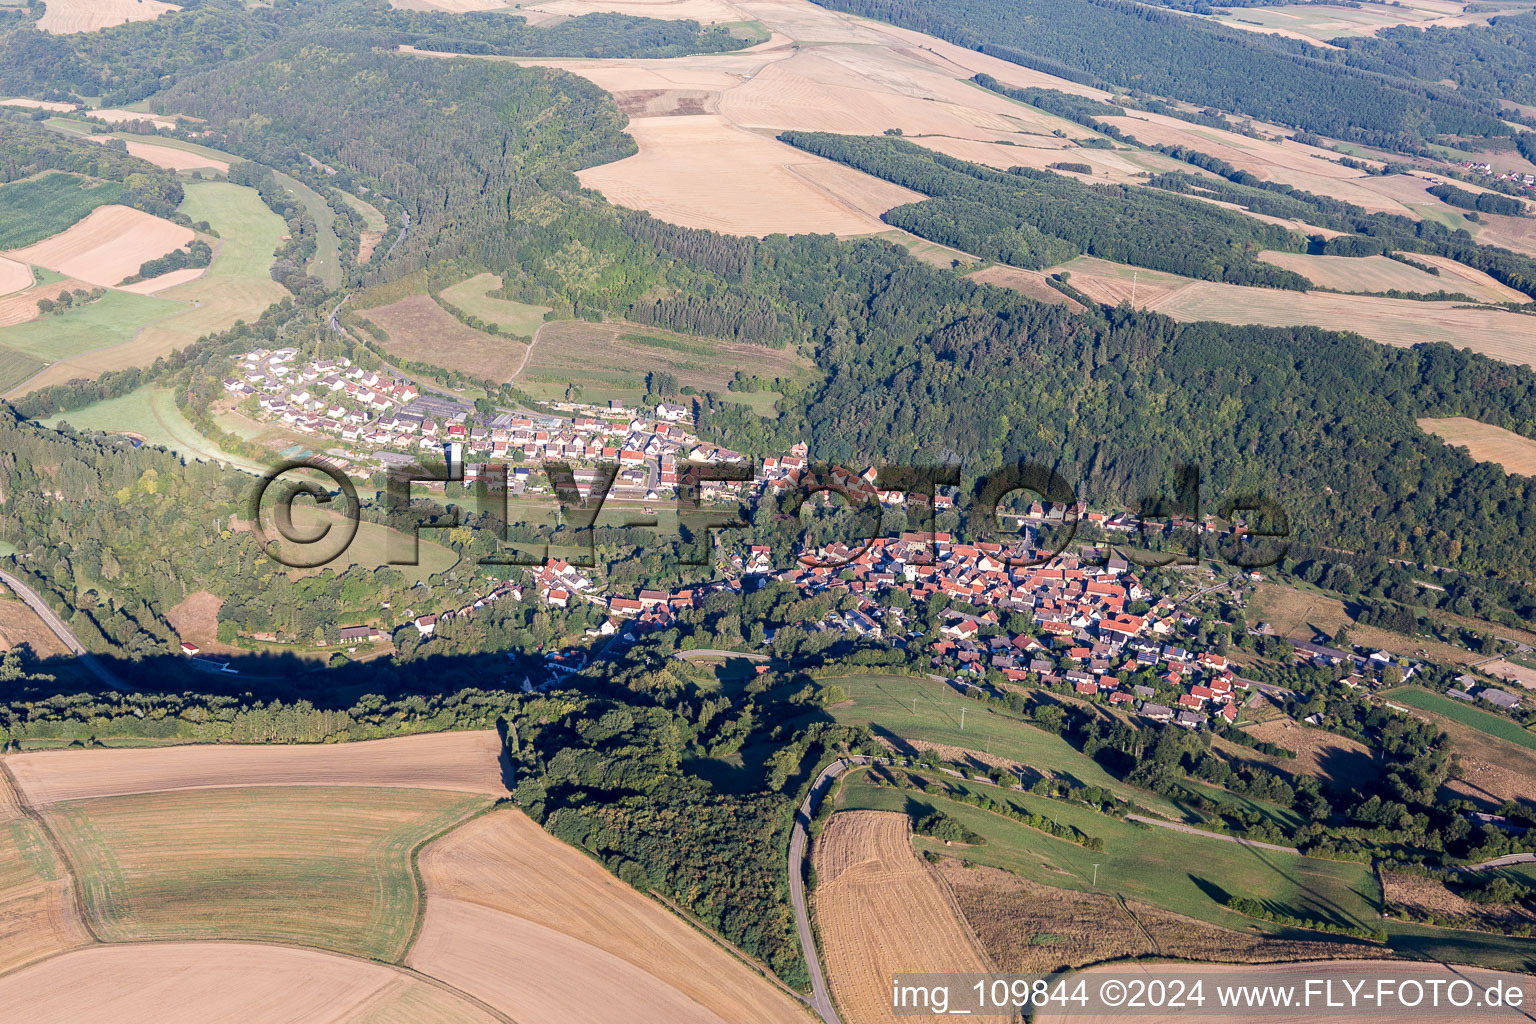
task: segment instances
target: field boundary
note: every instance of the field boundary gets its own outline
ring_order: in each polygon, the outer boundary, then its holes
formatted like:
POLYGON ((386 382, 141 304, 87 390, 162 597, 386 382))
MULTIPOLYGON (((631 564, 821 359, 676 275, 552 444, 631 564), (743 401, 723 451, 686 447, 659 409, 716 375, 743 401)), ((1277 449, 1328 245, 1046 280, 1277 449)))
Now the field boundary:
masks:
MULTIPOLYGON (((61 866, 69 875, 69 886, 74 912, 90 941, 85 945, 106 944, 94 927, 87 912, 78 870, 44 816, 32 806, 26 793, 19 785, 9 766, 0 757, 0 773, 14 794, 18 808, 22 814, 36 825, 51 847, 61 866)), ((66 952, 85 947, 81 946, 57 952, 11 969, 18 970, 66 952)))
POLYGON ((416 894, 412 928, 408 935, 397 960, 386 962, 403 966, 408 958, 419 938, 424 924, 428 901, 425 881, 422 876, 419 863, 420 852, 430 844, 442 839, 473 821, 498 809, 506 804, 506 799, 496 799, 487 805, 436 832, 424 838, 411 849, 409 856, 413 886, 416 894))

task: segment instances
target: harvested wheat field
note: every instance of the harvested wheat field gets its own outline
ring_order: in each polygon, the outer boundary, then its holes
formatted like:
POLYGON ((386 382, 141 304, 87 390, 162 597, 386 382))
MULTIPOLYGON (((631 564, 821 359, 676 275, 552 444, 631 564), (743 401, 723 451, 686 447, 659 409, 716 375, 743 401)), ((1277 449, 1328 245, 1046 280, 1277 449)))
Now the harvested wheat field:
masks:
POLYGON ((8 106, 47 110, 57 112, 74 111, 78 105, 73 103, 57 101, 46 101, 19 97, 0 100, 0 106, 8 106))
POLYGON ((71 879, 65 866, 59 861, 45 834, 34 820, 25 816, 4 772, 0 769, 0 972, 91 940, 76 913, 71 879))
MULTIPOLYGON (((1428 991, 1431 979, 1440 979, 1443 984, 1470 976, 1485 985, 1492 984, 1493 972, 1420 962, 1408 964, 1363 960, 1338 960, 1326 963, 1297 963, 1239 966, 1210 964, 1182 966, 1166 964, 1120 964, 1086 970, 1083 975, 1092 987, 1095 974, 1110 973, 1123 977, 1136 975, 1167 980, 1186 974, 1218 979, 1215 983, 1269 986, 1290 986, 1300 994, 1308 979, 1327 979, 1333 977, 1370 978, 1369 987, 1378 979, 1418 979, 1428 991)), ((1129 1014, 1122 1012, 1098 1015, 1071 1012, 1063 1014, 1046 1008, 1035 1017, 1037 1024, 1183 1024, 1191 1018, 1188 1010, 1129 1014)), ((1266 1011, 1262 1016, 1253 1018, 1271 1024, 1356 1024, 1366 1018, 1360 1010, 1332 1014, 1315 1006, 1293 1012, 1266 1011)), ((1438 1012, 1420 1008, 1409 1015, 1374 1015, 1379 1020, 1411 1020, 1417 1024, 1465 1024, 1469 1019, 1467 1010, 1438 1012)), ((1489 1017, 1485 1019, 1508 1021, 1524 1018, 1523 1013, 1489 1017)), ((1242 1019, 1212 1015, 1211 1020, 1242 1019)))
POLYGON ((235 787, 309 786, 357 786, 430 789, 499 797, 507 795, 500 768, 501 741, 494 730, 445 732, 339 744, 267 745, 202 744, 157 748, 35 751, 6 760, 26 798, 36 807, 75 800, 157 792, 235 787))
POLYGON ((387 332, 387 339, 380 342, 387 351, 395 355, 471 375, 476 379, 509 380, 525 360, 528 345, 514 338, 495 336, 475 330, 452 316, 427 295, 413 295, 382 307, 358 311, 360 316, 387 332))
POLYGON ((1001 971, 1023 973, 1046 972, 1121 958, 1150 957, 1252 963, 1362 955, 1363 943, 1284 940, 1222 928, 1135 901, 1121 901, 1107 894, 1056 889, 986 865, 967 868, 955 859, 943 858, 938 869, 977 936, 1001 971))
MULTIPOLYGON (((1355 740, 1299 724, 1289 718, 1278 718, 1247 727, 1242 730, 1257 740, 1274 744, 1297 754, 1296 758, 1258 758, 1283 771, 1312 775, 1341 791, 1348 791, 1375 778, 1379 773, 1370 749, 1355 740)), ((1257 757, 1253 751, 1244 751, 1244 756, 1257 757)))
MULTIPOLYGON (((229 169, 229 162, 178 148, 133 140, 124 140, 130 154, 162 168, 179 171, 206 169, 227 173, 229 169)), ((112 136, 96 136, 104 144, 112 136)))
POLYGON ((639 145, 638 155, 578 172, 583 185, 600 191, 612 203, 648 212, 673 224, 760 237, 774 232, 858 235, 887 230, 877 216, 892 207, 921 199, 921 195, 846 167, 809 155, 768 137, 738 128, 718 114, 633 119, 627 129, 639 145))
MULTIPOLYGON (((821 937, 822 953, 833 994, 851 1024, 900 1021, 891 1007, 890 980, 894 973, 990 973, 993 965, 971 932, 942 878, 912 851, 910 820, 903 813, 847 811, 834 814, 815 844, 813 859, 817 880, 813 907, 821 937)), ((1006 1015, 973 1018, 1005 1022, 1006 1015)))
POLYGON ((42 811, 77 876, 85 914, 94 933, 106 942, 234 938, 318 947, 384 960, 396 960, 405 953, 416 922, 420 898, 410 862, 415 848, 489 805, 488 797, 438 791, 317 786, 313 787, 237 788, 145 794, 54 804, 42 811))
POLYGON ((390 6, 402 9, 424 11, 437 11, 449 13, 465 13, 505 9, 512 5, 502 0, 391 0, 390 6))
POLYGON ((117 1024, 166 1024, 170 1022, 238 1021, 242 1024, 391 1024, 408 1021, 441 1024, 493 1024, 498 1018, 466 997, 395 968, 318 951, 234 942, 101 945, 60 956, 0 979, 0 1005, 25 1006, 30 1024, 76 1024, 89 1019, 117 1024))
POLYGON ((1436 279, 1443 282, 1442 287, 1449 291, 1462 291, 1478 297, 1486 296, 1494 302, 1512 302, 1523 304, 1531 301, 1531 297, 1495 280, 1484 272, 1476 270, 1448 257, 1417 253, 1405 253, 1410 259, 1439 268, 1443 273, 1436 279))
POLYGON ((1519 365, 1536 365, 1536 317, 1485 308, 1457 308, 1465 304, 1311 292, 1307 293, 1197 281, 1145 303, 1138 295, 1138 304, 1185 322, 1202 320, 1281 327, 1311 325, 1328 330, 1352 331, 1387 345, 1406 346, 1427 342, 1446 342, 1458 348, 1469 348, 1495 359, 1519 365))
POLYGON ((191 242, 196 235, 189 229, 132 208, 113 204, 99 207, 69 229, 26 248, 12 251, 9 255, 15 259, 50 269, 95 285, 109 287, 136 273, 143 262, 160 257, 191 242))
POLYGON ((1493 302, 1510 301, 1513 290, 1501 285, 1479 272, 1448 259, 1437 261, 1434 265, 1445 268, 1459 268, 1462 273, 1429 274, 1405 263, 1382 256, 1349 257, 1277 252, 1265 250, 1257 254, 1260 259, 1300 274, 1319 286, 1346 292, 1384 292, 1393 290, 1426 294, 1441 291, 1463 293, 1472 298, 1493 302))
POLYGON ((451 900, 429 900, 419 937, 406 963, 412 968, 453 985, 518 1020, 554 1024, 588 1024, 610 1018, 621 1008, 624 1020, 642 1024, 736 1024, 709 1011, 677 990, 617 957, 545 926, 474 904, 451 900))
POLYGON ((1473 460, 1495 463, 1511 474, 1536 475, 1536 441, 1508 430, 1463 417, 1421 418, 1416 421, 1420 429, 1439 437, 1449 446, 1466 448, 1473 460))
POLYGON ((44 15, 36 22, 37 29, 55 34, 91 32, 128 22, 155 20, 166 12, 182 10, 178 5, 153 0, 48 0, 44 15))
POLYGON ((207 272, 205 268, 190 267, 171 271, 153 278, 128 285, 119 286, 119 290, 142 295, 154 294, 199 279, 207 272))
POLYGON ((981 270, 968 275, 971 281, 1014 289, 1030 299, 1064 305, 1075 311, 1081 311, 1084 307, 1080 303, 1045 283, 1046 275, 1039 271, 1030 271, 999 264, 981 270))
POLYGON ((41 315, 36 302, 42 298, 54 299, 63 291, 84 290, 89 291, 92 286, 86 282, 71 278, 38 285, 0 298, 0 328, 37 319, 41 315))
POLYGON ((31 270, 26 264, 0 256, 0 295, 6 295, 29 287, 33 282, 33 274, 31 270))
POLYGON ((143 121, 148 122, 157 128, 170 129, 176 126, 176 119, 152 113, 113 108, 97 108, 88 110, 89 116, 105 121, 110 124, 125 124, 143 121))
MULTIPOLYGON (((476 819, 424 848, 418 860, 429 903, 425 928, 409 962, 420 970, 458 983, 520 1019, 544 1019, 519 1010, 551 1000, 557 1005, 571 976, 607 975, 632 991, 620 1004, 644 1017, 664 1018, 663 1011, 681 1014, 673 1020, 804 1024, 805 1017, 792 998, 735 959, 693 927, 622 882, 585 854, 553 838, 519 810, 503 809, 476 819), (479 971, 473 964, 504 955, 519 968, 479 971), (558 955, 563 963, 544 959, 558 955)), ((583 1020, 576 1007, 567 1007, 549 1020, 583 1020)), ((590 1021, 607 1016, 599 1007, 591 1008, 590 1021)), ((606 986, 593 996, 609 997, 606 986)))
MULTIPOLYGON (((542 0, 538 2, 522 4, 522 11, 570 17, 594 13, 612 13, 663 20, 696 20, 702 25, 746 20, 749 16, 725 0, 542 0)), ((426 0, 435 3, 439 0, 426 0)))

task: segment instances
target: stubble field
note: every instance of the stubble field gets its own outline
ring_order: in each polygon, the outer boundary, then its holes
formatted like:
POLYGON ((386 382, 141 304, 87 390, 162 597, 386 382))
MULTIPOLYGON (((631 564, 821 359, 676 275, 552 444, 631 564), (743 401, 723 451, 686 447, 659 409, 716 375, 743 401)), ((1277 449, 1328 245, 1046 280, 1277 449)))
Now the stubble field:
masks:
POLYGON ((23 814, 21 806, 5 772, 0 769, 0 973, 34 960, 87 942, 90 938, 76 912, 70 876, 37 823, 23 814))
POLYGON ((1440 438, 1449 446, 1466 448, 1471 458, 1478 461, 1495 463, 1511 474, 1536 475, 1536 441, 1505 429, 1463 417, 1421 418, 1416 421, 1421 429, 1440 438))
POLYGON ((551 837, 521 812, 510 808, 483 815, 425 848, 419 862, 427 893, 427 913, 422 935, 409 960, 411 966, 452 981, 515 1016, 521 1008, 535 1019, 578 1022, 603 1018, 605 1000, 636 1010, 636 1020, 803 1024, 805 1017, 790 998, 691 927, 616 878, 587 856, 551 837), (496 968, 497 962, 530 965, 515 972, 496 968), (585 969, 594 972, 576 984, 574 972, 585 969), (549 1015, 531 1014, 534 1006, 547 1009, 549 1015))
POLYGON ((61 233, 22 249, 12 250, 9 256, 15 260, 44 267, 98 286, 111 287, 137 272, 140 265, 190 243, 196 235, 189 229, 132 208, 108 204, 94 210, 82 220, 61 233))
POLYGON ((500 1019, 485 1009, 431 981, 382 965, 314 950, 237 942, 209 943, 140 943, 118 946, 96 946, 67 954, 0 978, 0 1004, 27 1007, 27 1019, 34 1024, 74 1024, 86 1020, 109 1020, 114 1024, 199 1024, 210 1021, 238 1021, 242 1024, 293 1024, 298 1021, 342 1024, 492 1024, 500 1019))
MULTIPOLYGON (((835 813, 814 845, 813 859, 816 875, 813 910, 821 937, 822 954, 834 997, 852 1024, 899 1023, 891 1004, 891 976, 897 972, 982 974, 994 969, 990 959, 980 947, 940 876, 912 852, 910 822, 905 815, 867 811, 835 813)), ((986 1015, 973 1019, 1006 1022, 1007 1015, 986 1015)))
POLYGON ((527 344, 512 337, 490 335, 467 326, 444 310, 427 294, 410 296, 384 306, 358 311, 360 316, 384 330, 389 337, 377 344, 399 358, 423 362, 473 376, 476 380, 489 379, 499 383, 510 379, 522 364, 527 344))
POLYGON ((179 6, 157 0, 49 0, 44 15, 35 23, 40 30, 57 35, 90 32, 128 22, 153 20, 170 11, 181 10, 179 6))
POLYGON ((318 947, 391 961, 404 954, 415 924, 418 898, 410 861, 417 846, 487 805, 486 797, 426 790, 325 787, 264 787, 152 793, 52 804, 43 813, 79 877, 86 916, 94 933, 107 942, 239 938, 318 947))
POLYGON ((188 745, 157 749, 123 750, 49 751, 16 755, 6 761, 23 793, 34 806, 153 792, 198 790, 221 787, 322 786, 420 788, 495 797, 506 795, 499 764, 500 740, 492 731, 455 731, 370 741, 366 743, 281 746, 253 745, 188 745))

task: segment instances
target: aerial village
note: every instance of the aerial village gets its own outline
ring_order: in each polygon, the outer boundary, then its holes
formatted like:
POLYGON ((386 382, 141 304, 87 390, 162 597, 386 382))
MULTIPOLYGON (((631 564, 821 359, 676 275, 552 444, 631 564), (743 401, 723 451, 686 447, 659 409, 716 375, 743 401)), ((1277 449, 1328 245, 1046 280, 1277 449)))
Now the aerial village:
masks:
MULTIPOLYGON (((1154 720, 1196 729, 1237 721, 1242 704, 1271 686, 1246 678, 1224 654, 1197 648, 1196 628, 1208 612, 1191 598, 1225 588, 1241 604, 1241 585, 1262 575, 1235 570, 1227 584, 1157 594, 1144 587, 1139 567, 1106 546, 1054 555, 1033 545, 1041 528, 1078 518, 1107 538, 1139 532, 1143 525, 1134 515, 1038 501, 1014 516, 1022 538, 1012 545, 958 542, 944 532, 910 532, 875 539, 859 550, 837 545, 803 553, 787 568, 776 566, 766 545, 723 552, 718 580, 670 591, 608 592, 595 574, 555 558, 529 571, 526 581, 501 581, 455 610, 413 617, 411 624, 426 638, 442 617, 473 615, 492 601, 522 600, 526 586, 555 609, 585 601, 608 612, 602 624, 589 630, 588 645, 545 653, 548 677, 523 685, 543 689, 584 666, 603 643, 625 643, 670 625, 678 611, 698 607, 716 591, 742 592, 774 581, 794 585, 807 595, 846 591, 854 606, 802 625, 905 648, 922 644, 929 671, 943 674, 959 687, 1047 686, 1154 720), (938 638, 925 636, 910 609, 938 594, 948 600, 938 638)), ((337 468, 398 465, 444 451, 462 452, 465 484, 490 475, 476 456, 513 462, 505 481, 513 493, 546 493, 550 487, 536 467, 546 458, 569 462, 584 499, 602 461, 620 465, 609 495, 620 500, 670 501, 676 498, 680 463, 749 463, 745 456, 697 439, 688 407, 662 403, 649 410, 558 403, 562 416, 504 413, 486 417, 458 398, 420 391, 415 383, 359 368, 344 358, 301 362, 295 348, 246 352, 223 386, 239 399, 254 398, 261 415, 314 435, 357 446, 337 468)), ((1287 639, 1296 661, 1338 669, 1350 686, 1377 688, 1390 667, 1398 680, 1411 678, 1420 666, 1403 656, 1287 639)), ((755 461, 751 481, 709 481, 701 497, 751 502, 761 492, 796 487, 809 468, 807 447, 800 443, 784 454, 755 461)), ((835 481, 847 493, 896 506, 924 497, 877 489, 872 469, 835 481)), ((1520 698, 1469 679, 1450 696, 1514 711, 1520 698)), ((375 625, 342 627, 340 643, 353 646, 386 638, 375 625)), ((1169 521, 1165 529, 1223 530, 1208 515, 1200 523, 1169 521)), ((954 499, 936 491, 933 511, 943 511, 954 499)))

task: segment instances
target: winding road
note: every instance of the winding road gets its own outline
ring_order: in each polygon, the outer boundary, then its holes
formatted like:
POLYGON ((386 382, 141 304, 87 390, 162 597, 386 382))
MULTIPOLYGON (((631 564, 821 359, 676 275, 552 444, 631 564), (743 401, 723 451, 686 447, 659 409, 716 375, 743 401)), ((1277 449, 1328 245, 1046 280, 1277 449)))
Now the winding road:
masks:
POLYGON ((87 652, 69 627, 42 599, 34 590, 10 573, 0 571, 0 581, 26 603, 80 662, 107 686, 120 692, 132 692, 131 688, 118 681, 95 656, 87 652))
POLYGON ((869 764, 872 759, 866 756, 854 755, 828 764, 817 777, 796 815, 789 848, 788 867, 791 900, 799 939, 812 985, 811 1006, 826 1024, 842 1024, 831 999, 828 985, 820 963, 810 922, 804 888, 805 864, 808 842, 807 826, 814 817, 817 805, 838 776, 855 764, 869 764))

